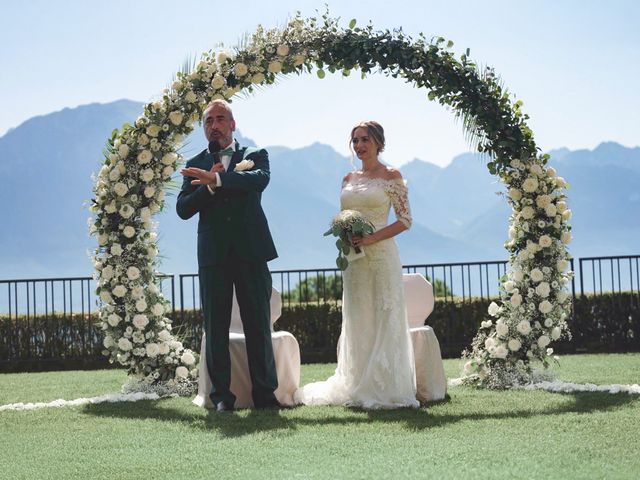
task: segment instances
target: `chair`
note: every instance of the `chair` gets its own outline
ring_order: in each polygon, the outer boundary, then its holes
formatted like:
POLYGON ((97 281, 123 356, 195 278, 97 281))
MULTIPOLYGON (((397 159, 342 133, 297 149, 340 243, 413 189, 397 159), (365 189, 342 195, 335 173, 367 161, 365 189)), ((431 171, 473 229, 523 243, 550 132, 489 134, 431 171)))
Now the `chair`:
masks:
MULTIPOLYGON (((272 339, 278 382, 278 388, 274 393, 279 402, 284 405, 294 405, 293 393, 299 388, 300 376, 300 349, 297 341, 291 333, 283 331, 273 332, 273 325, 281 315, 282 305, 280 293, 273 287, 271 298, 271 321, 272 339)), ((236 397, 235 408, 249 408, 253 406, 253 401, 251 396, 252 386, 249 372, 246 348, 246 341, 237 301, 234 292, 229 338, 229 346, 231 361, 231 383, 230 388, 236 397)), ((193 401, 195 405, 206 408, 213 408, 209 395, 212 384, 209 376, 205 359, 205 334, 203 333, 201 345, 199 373, 199 384, 198 393, 193 401)))
POLYGON ((403 280, 404 292, 409 326, 414 352, 416 376, 417 398, 421 402, 442 400, 445 396, 447 386, 439 343, 433 329, 423 324, 434 308, 433 286, 420 274, 403 274, 403 280))

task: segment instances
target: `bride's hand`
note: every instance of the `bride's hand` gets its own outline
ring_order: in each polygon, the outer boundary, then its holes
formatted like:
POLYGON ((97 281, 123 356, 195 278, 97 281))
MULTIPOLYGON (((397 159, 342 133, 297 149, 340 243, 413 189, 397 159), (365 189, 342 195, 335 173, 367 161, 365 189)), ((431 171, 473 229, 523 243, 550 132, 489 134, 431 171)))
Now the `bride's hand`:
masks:
POLYGON ((354 247, 359 247, 368 246, 373 244, 377 242, 377 240, 372 233, 371 235, 359 236, 354 236, 352 239, 352 243, 354 247))

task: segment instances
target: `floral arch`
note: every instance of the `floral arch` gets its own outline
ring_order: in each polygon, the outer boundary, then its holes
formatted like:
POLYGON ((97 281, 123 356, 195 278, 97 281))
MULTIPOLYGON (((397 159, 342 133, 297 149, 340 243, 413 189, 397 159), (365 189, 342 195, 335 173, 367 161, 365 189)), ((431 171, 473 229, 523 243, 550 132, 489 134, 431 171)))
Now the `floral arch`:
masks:
POLYGON ((182 160, 176 150, 191 131, 208 102, 216 98, 230 99, 240 91, 252 92, 257 86, 272 84, 278 76, 314 72, 322 79, 326 72, 346 74, 358 69, 364 77, 375 70, 402 79, 428 91, 428 98, 450 108, 461 119, 466 133, 480 151, 489 155, 488 169, 506 185, 506 199, 512 208, 508 240, 504 245, 510 255, 509 268, 500 285, 501 302, 492 304, 469 350, 465 352, 465 381, 491 387, 505 387, 529 380, 534 359, 547 366, 551 355, 550 342, 568 334, 566 320, 571 306, 566 286, 571 277, 566 246, 571 239, 568 209, 563 191, 568 185, 547 164, 548 156, 540 154, 518 100, 514 103, 491 68, 479 69, 467 52, 456 59, 451 49, 453 44, 442 39, 411 38, 399 30, 375 31, 371 25, 361 28, 352 20, 347 29, 325 14, 321 19, 294 17, 282 30, 258 28, 243 45, 230 52, 206 52, 193 67, 182 70, 160 100, 147 104, 135 123, 114 131, 108 142, 103 165, 95 181, 91 232, 99 238, 94 260, 101 303, 100 322, 105 333, 104 352, 111 361, 126 366, 133 377, 149 385, 189 386, 197 376, 196 356, 172 335, 168 304, 157 287, 154 268, 158 252, 152 218, 164 205, 164 189, 182 160))

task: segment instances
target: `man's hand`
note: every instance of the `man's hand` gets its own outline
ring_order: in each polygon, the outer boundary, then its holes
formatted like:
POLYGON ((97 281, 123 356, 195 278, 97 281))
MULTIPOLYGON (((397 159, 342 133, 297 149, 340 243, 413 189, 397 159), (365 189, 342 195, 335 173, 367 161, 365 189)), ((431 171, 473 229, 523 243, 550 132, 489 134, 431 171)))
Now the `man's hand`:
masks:
POLYGON ((192 177, 195 179, 191 181, 191 185, 211 185, 216 183, 216 173, 225 171, 224 166, 220 163, 215 163, 209 171, 202 169, 194 167, 188 167, 181 170, 180 174, 184 176, 192 177))

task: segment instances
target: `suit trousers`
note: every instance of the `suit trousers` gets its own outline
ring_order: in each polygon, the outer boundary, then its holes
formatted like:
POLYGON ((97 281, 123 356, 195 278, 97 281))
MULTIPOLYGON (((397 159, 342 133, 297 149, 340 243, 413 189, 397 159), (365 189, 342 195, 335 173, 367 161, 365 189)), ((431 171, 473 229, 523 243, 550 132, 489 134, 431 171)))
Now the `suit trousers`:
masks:
POLYGON ((224 262, 213 265, 199 268, 200 293, 204 318, 204 327, 206 334, 206 361, 212 384, 210 397, 214 405, 222 401, 229 406, 234 406, 235 396, 230 390, 231 376, 231 366, 229 350, 229 335, 234 285, 246 341, 249 371, 252 384, 252 398, 256 407, 272 404, 275 400, 274 392, 278 385, 271 335, 270 306, 270 298, 272 290, 272 279, 266 261, 253 262, 244 260, 232 251, 224 262))

